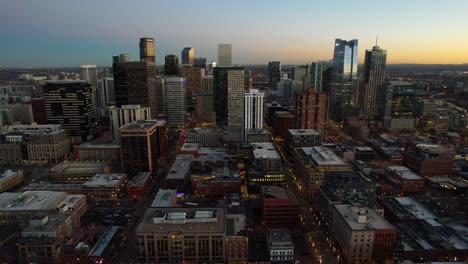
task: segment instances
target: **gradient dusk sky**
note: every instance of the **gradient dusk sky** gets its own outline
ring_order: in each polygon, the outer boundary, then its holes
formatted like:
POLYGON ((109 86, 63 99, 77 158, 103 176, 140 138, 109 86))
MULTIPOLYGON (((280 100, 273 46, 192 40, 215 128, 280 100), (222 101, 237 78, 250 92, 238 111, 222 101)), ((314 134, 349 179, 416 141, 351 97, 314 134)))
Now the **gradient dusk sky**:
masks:
POLYGON ((133 60, 138 60, 138 42, 140 37, 146 36, 155 38, 157 64, 162 64, 165 55, 172 54, 179 56, 183 46, 195 47, 195 57, 207 57, 208 61, 217 60, 217 43, 233 43, 233 63, 246 64, 264 64, 272 60, 280 60, 283 64, 294 63, 305 63, 321 59, 332 59, 334 38, 359 39, 359 59, 363 62, 364 50, 372 48, 378 34, 379 45, 388 51, 388 63, 468 63, 468 0, 382 0, 378 1, 338 0, 323 1, 311 0, 239 0, 235 1, 221 0, 82 0, 78 1, 52 0, 2 0, 0 4, 0 67, 76 66, 82 64, 110 65, 114 54, 130 53, 133 60))

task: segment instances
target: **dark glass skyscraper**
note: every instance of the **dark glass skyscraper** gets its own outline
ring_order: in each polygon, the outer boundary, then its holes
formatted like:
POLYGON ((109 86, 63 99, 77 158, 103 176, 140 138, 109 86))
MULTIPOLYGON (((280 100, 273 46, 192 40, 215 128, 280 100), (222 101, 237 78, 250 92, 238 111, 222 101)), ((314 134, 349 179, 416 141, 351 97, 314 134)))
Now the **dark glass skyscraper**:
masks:
POLYGON ((365 57, 364 68, 363 81, 360 85, 359 98, 358 102, 359 102, 361 113, 368 117, 372 117, 377 116, 377 103, 377 94, 379 94, 378 90, 386 88, 382 86, 385 77, 386 55, 386 51, 381 49, 377 46, 374 46, 372 50, 366 50, 365 57))
POLYGON ((333 62, 332 77, 330 96, 330 117, 336 121, 341 121, 347 116, 353 116, 358 114, 358 110, 356 103, 356 96, 358 61, 358 40, 354 39, 349 41, 338 39, 336 39, 335 42, 333 62))
POLYGON ((154 39, 152 38, 140 38, 139 46, 140 52, 140 61, 145 62, 155 62, 155 58, 154 39))
POLYGON ((164 68, 165 74, 166 76, 175 75, 179 75, 179 61, 177 56, 175 55, 168 55, 166 56, 165 57, 165 63, 164 68))
POLYGON ((333 62, 332 60, 329 60, 325 61, 319 61, 311 63, 311 67, 310 71, 311 77, 311 84, 312 88, 314 88, 319 92, 330 92, 331 74, 333 62))
POLYGON ((194 48, 190 47, 186 47, 182 50, 181 54, 182 64, 189 65, 193 65, 194 63, 194 48))
POLYGON ((213 109, 216 115, 216 124, 220 126, 229 126, 234 127, 238 126, 243 127, 243 109, 242 105, 244 92, 244 72, 243 67, 215 67, 213 70, 213 109))
POLYGON ((281 77, 281 62, 279 61, 273 61, 268 63, 268 86, 271 88, 276 88, 276 84, 278 83, 281 77))

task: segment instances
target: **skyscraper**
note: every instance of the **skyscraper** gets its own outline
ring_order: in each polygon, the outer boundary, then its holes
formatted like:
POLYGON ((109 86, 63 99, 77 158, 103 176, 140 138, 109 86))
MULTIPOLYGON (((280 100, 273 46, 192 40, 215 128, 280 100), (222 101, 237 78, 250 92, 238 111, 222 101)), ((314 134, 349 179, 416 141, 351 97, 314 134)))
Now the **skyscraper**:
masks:
POLYGON ((156 80, 156 98, 160 99, 157 104, 156 107, 156 116, 154 117, 158 118, 165 117, 166 115, 165 109, 166 109, 165 92, 165 78, 160 76, 158 76, 156 80))
POLYGON ((98 86, 99 90, 101 90, 104 97, 102 98, 103 100, 104 105, 115 105, 115 95, 114 78, 112 77, 104 77, 106 78, 99 79, 98 82, 98 86))
POLYGON ((119 55, 114 55, 113 58, 113 63, 118 63, 116 64, 130 62, 131 60, 131 56, 128 54, 121 54, 119 55))
POLYGON ((319 92, 331 92, 329 91, 331 80, 331 74, 333 62, 332 60, 329 60, 325 61, 321 61, 313 62, 311 65, 311 84, 312 88, 314 88, 319 92))
POLYGON ((163 120, 147 120, 145 121, 139 121, 125 125, 120 128, 121 140, 122 163, 124 171, 124 173, 128 173, 131 176, 138 174, 140 172, 156 172, 158 168, 158 162, 165 154, 165 147, 164 145, 167 141, 167 122, 163 120))
POLYGON ((144 61, 142 62, 135 62, 113 63, 113 70, 116 106, 120 107, 123 105, 139 105, 143 107, 150 107, 151 112, 151 116, 156 117, 156 105, 161 101, 160 97, 156 102, 156 77, 157 75, 155 63, 150 61, 144 61))
POLYGON ((194 67, 196 67, 206 69, 207 63, 207 62, 206 58, 199 57, 201 58, 194 58, 194 67))
POLYGON ((155 62, 155 56, 154 39, 152 38, 140 38, 139 46, 140 52, 140 61, 143 62, 155 62))
POLYGON ((197 93, 201 91, 202 87, 202 79, 205 75, 205 69, 202 68, 185 65, 184 65, 180 67, 180 76, 185 78, 186 80, 186 84, 187 92, 191 94, 192 93, 197 93))
POLYGON ((309 88, 311 88, 311 83, 310 68, 308 64, 306 65, 305 65, 293 67, 292 72, 292 78, 295 82, 296 81, 302 82, 303 86, 303 91, 305 91, 309 88))
POLYGON ((230 44, 218 44, 218 65, 221 66, 231 66, 232 64, 232 45, 230 44))
POLYGON ((248 132, 254 130, 259 130, 263 129, 263 107, 264 103, 265 93, 261 92, 257 89, 251 89, 250 91, 244 94, 244 139, 246 142, 248 132))
POLYGON ((281 63, 278 61, 273 61, 268 63, 268 84, 269 88, 276 88, 276 85, 279 81, 281 77, 281 63))
POLYGON ((242 128, 243 126, 243 106, 242 108, 244 91, 244 74, 243 67, 215 67, 213 75, 213 96, 214 110, 216 117, 216 124, 220 126, 226 126, 242 128))
POLYGON ((316 89, 311 88, 301 93, 296 93, 294 100, 294 108, 296 128, 299 129, 314 129, 323 136, 321 137, 326 137, 327 126, 328 120, 328 94, 323 92, 317 92, 316 89))
POLYGON ((359 98, 359 102, 361 113, 368 117, 372 117, 377 116, 377 95, 379 89, 386 89, 382 85, 384 81, 385 76, 386 56, 386 51, 375 45, 372 50, 366 50, 365 57, 364 68, 363 81, 360 85, 359 98))
POLYGON ((83 81, 68 81, 47 81, 43 88, 47 119, 49 124, 60 124, 65 131, 69 134, 73 143, 80 143, 93 137, 96 133, 96 125, 95 112, 93 102, 92 88, 91 85, 83 81))
POLYGON ((182 50, 181 54, 182 64, 191 65, 193 66, 194 64, 194 55, 195 57, 194 51, 195 53, 194 48, 190 47, 186 47, 182 50))
POLYGON ((330 117, 337 121, 341 121, 347 116, 353 116, 358 114, 358 109, 356 106, 356 93, 358 62, 358 40, 354 39, 349 41, 339 39, 335 39, 333 66, 332 79, 330 95, 330 117))
POLYGON ((164 96, 165 106, 165 112, 167 119, 169 127, 175 128, 184 126, 185 122, 186 104, 186 83, 185 78, 177 77, 174 76, 170 77, 164 77, 164 90, 165 98, 164 96))
POLYGON ((80 65, 79 70, 80 68, 80 80, 82 80, 86 81, 92 85, 95 89, 97 86, 97 70, 96 65, 80 65))
POLYGON ((165 75, 168 76, 175 75, 179 75, 179 61, 177 56, 175 55, 166 55, 165 58, 165 63, 164 67, 165 75))

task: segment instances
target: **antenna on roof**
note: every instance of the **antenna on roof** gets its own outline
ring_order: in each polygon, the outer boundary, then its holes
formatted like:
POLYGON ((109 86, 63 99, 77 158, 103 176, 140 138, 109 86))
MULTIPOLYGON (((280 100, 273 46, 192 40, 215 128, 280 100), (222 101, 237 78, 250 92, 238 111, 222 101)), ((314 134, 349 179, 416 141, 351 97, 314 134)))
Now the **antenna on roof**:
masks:
POLYGON ((376 35, 376 39, 375 46, 378 46, 378 35, 376 35))

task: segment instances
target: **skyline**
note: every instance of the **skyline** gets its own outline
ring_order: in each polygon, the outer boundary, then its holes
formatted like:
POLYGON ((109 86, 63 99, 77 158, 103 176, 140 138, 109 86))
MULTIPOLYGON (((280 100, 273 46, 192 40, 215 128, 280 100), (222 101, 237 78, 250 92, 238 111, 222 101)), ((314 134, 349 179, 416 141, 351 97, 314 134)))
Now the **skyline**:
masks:
POLYGON ((438 1, 392 1, 391 5, 369 1, 362 1, 326 3, 300 0, 287 2, 278 2, 272 5, 271 1, 239 1, 232 3, 210 1, 196 2, 179 0, 167 2, 151 1, 140 1, 138 6, 128 6, 127 1, 91 1, 69 2, 54 0, 35 2, 21 0, 0 3, 0 33, 6 41, 0 42, 0 67, 50 67, 77 66, 81 64, 111 65, 113 54, 129 53, 135 62, 139 59, 139 37, 151 37, 155 39, 156 61, 159 66, 163 64, 165 55, 173 54, 179 57, 183 47, 194 47, 196 57, 206 57, 208 62, 217 60, 217 44, 222 43, 232 43, 233 64, 266 64, 270 61, 278 60, 285 64, 300 64, 333 58, 333 46, 335 38, 347 40, 359 39, 358 55, 360 65, 364 60, 365 50, 373 48, 377 35, 379 46, 388 51, 388 63, 447 64, 468 63, 468 50, 458 43, 468 42, 468 37, 461 34, 468 23, 468 18, 463 14, 468 7, 468 2, 459 0, 451 2, 450 6, 438 1))

